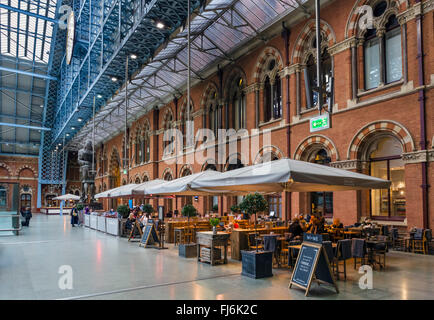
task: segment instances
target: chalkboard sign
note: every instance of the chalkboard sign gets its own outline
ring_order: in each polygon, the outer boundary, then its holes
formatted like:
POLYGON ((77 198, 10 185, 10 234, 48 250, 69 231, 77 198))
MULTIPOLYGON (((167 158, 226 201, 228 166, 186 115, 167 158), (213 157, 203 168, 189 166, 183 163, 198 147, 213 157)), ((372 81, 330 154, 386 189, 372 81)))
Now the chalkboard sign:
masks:
MULTIPOLYGON (((291 288, 293 284, 306 290, 305 295, 307 296, 313 280, 321 283, 332 284, 335 288, 337 293, 339 293, 338 289, 329 264, 328 258, 322 244, 307 241, 302 243, 290 282, 289 288, 291 288)), ((320 238, 312 238, 313 241, 318 241, 320 238)))
POLYGON ((148 222, 145 227, 141 241, 140 245, 144 245, 144 247, 147 247, 148 245, 152 245, 155 243, 160 243, 159 238, 156 232, 155 225, 152 223, 150 223, 148 222))
POLYGON ((304 233, 303 236, 303 241, 305 241, 315 243, 322 244, 323 238, 322 240, 322 235, 315 234, 309 233, 304 233))

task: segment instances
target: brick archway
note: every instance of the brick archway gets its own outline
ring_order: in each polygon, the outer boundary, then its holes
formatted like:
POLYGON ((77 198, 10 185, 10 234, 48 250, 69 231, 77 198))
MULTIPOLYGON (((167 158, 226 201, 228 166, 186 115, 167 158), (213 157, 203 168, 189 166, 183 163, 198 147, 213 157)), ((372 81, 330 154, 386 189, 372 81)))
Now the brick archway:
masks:
POLYGON ((165 176, 168 174, 170 174, 172 181, 174 178, 173 172, 171 168, 167 168, 163 171, 162 176, 162 180, 165 180, 165 176))
POLYGON ((279 71, 283 69, 283 62, 282 57, 278 49, 274 47, 270 46, 268 46, 263 50, 258 59, 256 63, 255 70, 253 77, 253 83, 258 83, 262 81, 261 76, 265 68, 267 67, 266 64, 270 57, 272 57, 276 60, 277 68, 279 71))
POLYGON ((1 167, 5 168, 8 172, 9 176, 12 176, 13 175, 12 172, 11 168, 6 164, 4 163, 0 163, 0 167, 1 167))
POLYGON ((411 152, 415 150, 414 142, 409 131, 401 124, 397 122, 389 120, 379 120, 367 124, 355 134, 349 146, 347 153, 347 159, 359 159, 360 152, 362 148, 364 142, 371 137, 376 134, 385 133, 389 133, 397 138, 401 143, 403 147, 403 153, 411 152))
MULTIPOLYGON (((349 16, 347 22, 345 30, 345 38, 349 38, 357 35, 359 19, 361 16, 365 14, 363 11, 360 11, 360 8, 365 5, 370 5, 374 4, 379 1, 367 0, 357 0, 353 7, 349 16)), ((387 3, 395 3, 397 9, 401 13, 409 8, 408 0, 402 0, 392 1, 388 0, 387 3)))
POLYGON ((214 92, 216 93, 216 97, 215 100, 219 101, 217 100, 220 98, 218 94, 219 93, 217 85, 212 81, 207 85, 207 86, 202 95, 202 96, 200 104, 200 108, 205 112, 206 109, 207 111, 208 106, 208 102, 213 100, 214 98, 211 98, 210 95, 213 91, 214 92))
MULTIPOLYGON (((296 41, 292 54, 291 60, 293 64, 302 63, 302 58, 305 53, 305 48, 307 44, 307 40, 309 40, 314 32, 315 28, 315 21, 316 20, 312 19, 307 22, 302 31, 299 35, 296 41)), ((321 33, 325 35, 326 37, 327 46, 330 47, 336 43, 336 36, 333 30, 329 24, 322 19, 320 22, 321 33)))
POLYGON ((193 174, 194 172, 192 166, 188 164, 184 164, 180 169, 179 172, 179 176, 177 177, 182 177, 184 176, 184 172, 189 171, 190 171, 190 174, 193 174))
POLYGON ((37 172, 32 166, 28 165, 22 165, 24 166, 20 166, 16 171, 16 175, 18 178, 22 170, 29 169, 31 171, 32 171, 34 177, 37 178, 38 178, 38 176, 36 172, 37 172))
POLYGON ((335 145, 331 139, 323 135, 311 135, 303 140, 297 147, 294 156, 294 160, 303 160, 306 156, 306 151, 307 151, 314 146, 319 145, 326 150, 330 157, 332 162, 340 160, 339 154, 337 149, 335 145))
POLYGON ((246 88, 248 86, 246 73, 244 71, 241 67, 237 66, 233 66, 228 74, 225 79, 224 84, 224 90, 223 97, 224 99, 228 99, 230 91, 231 91, 232 87, 231 87, 235 79, 238 77, 242 78, 244 83, 242 88, 246 88))
POLYGON ((253 165, 257 164, 262 163, 264 155, 269 154, 274 157, 278 159, 282 159, 284 157, 284 153, 276 146, 272 145, 270 145, 261 148, 255 157, 253 164, 253 165))

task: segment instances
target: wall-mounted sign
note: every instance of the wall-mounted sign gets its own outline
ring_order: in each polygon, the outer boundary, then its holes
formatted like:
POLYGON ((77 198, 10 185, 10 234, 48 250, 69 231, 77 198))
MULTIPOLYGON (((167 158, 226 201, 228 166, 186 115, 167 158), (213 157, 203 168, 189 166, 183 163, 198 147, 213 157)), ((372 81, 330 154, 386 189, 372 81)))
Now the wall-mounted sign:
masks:
POLYGON ((66 47, 66 63, 69 65, 71 62, 73 51, 75 39, 75 20, 74 11, 71 11, 69 16, 67 20, 67 26, 66 47))
POLYGON ((310 119, 310 132, 314 132, 330 128, 330 118, 329 113, 326 113, 324 114, 310 119))

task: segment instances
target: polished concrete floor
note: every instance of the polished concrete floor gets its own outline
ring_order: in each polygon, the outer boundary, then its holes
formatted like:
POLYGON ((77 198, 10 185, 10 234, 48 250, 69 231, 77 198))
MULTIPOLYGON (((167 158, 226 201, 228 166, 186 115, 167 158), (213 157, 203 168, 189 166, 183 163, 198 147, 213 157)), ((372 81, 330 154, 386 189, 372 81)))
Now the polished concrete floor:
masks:
POLYGON ((323 286, 313 285, 310 296, 306 298, 303 291, 298 289, 287 289, 291 273, 290 269, 274 269, 272 278, 254 280, 241 275, 241 262, 229 260, 227 265, 212 266, 189 259, 178 257, 177 250, 170 244, 168 250, 145 249, 136 242, 130 243, 124 238, 119 238, 86 228, 71 227, 69 216, 56 216, 34 215, 29 228, 24 228, 19 236, 0 236, 0 299, 197 299, 248 299, 373 299, 434 299, 434 257, 393 251, 388 254, 386 271, 373 271, 373 290, 360 290, 358 283, 361 276, 353 267, 352 262, 348 262, 348 276, 346 281, 337 281, 340 293, 336 294, 323 286), (58 284, 67 277, 58 271, 64 265, 72 267, 72 289, 61 289, 58 284))

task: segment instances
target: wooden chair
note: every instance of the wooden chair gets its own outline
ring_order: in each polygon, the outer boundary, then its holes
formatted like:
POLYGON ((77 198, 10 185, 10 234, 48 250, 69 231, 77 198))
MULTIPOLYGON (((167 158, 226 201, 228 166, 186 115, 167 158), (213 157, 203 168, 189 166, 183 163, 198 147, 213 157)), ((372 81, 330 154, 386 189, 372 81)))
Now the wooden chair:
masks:
POLYGON ((263 249, 263 245, 259 243, 260 242, 256 240, 257 236, 258 235, 254 232, 250 233, 248 233, 248 242, 249 250, 257 250, 255 249, 261 250, 263 249))
POLYGON ((380 268, 386 268, 386 254, 388 251, 387 237, 383 236, 377 236, 379 240, 384 241, 384 244, 379 244, 375 245, 374 250, 374 262, 380 266, 380 268))
POLYGON ((425 230, 423 230, 423 234, 421 238, 420 238, 415 235, 415 237, 412 241, 412 252, 415 253, 420 253, 427 254, 428 252, 428 243, 431 241, 432 235, 430 228, 425 230))
POLYGON ((346 281, 346 260, 350 259, 352 257, 351 250, 351 240, 349 239, 345 239, 347 240, 341 239, 343 240, 338 240, 336 251, 336 276, 339 281, 339 274, 342 273, 344 274, 344 278, 346 281), (339 272, 339 263, 342 262, 344 268, 343 272, 339 272))

